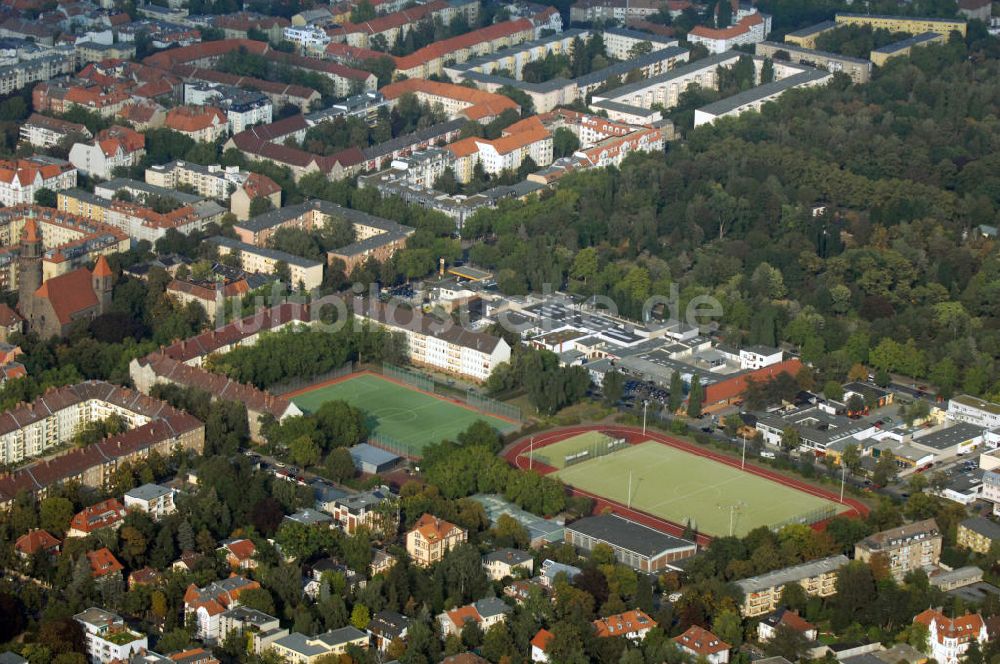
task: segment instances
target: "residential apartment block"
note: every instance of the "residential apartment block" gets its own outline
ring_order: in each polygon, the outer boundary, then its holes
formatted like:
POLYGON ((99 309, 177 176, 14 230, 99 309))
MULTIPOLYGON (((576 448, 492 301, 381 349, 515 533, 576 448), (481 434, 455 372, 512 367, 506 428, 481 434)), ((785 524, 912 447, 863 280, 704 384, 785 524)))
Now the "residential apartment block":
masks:
POLYGON ((943 537, 934 518, 879 532, 869 536, 855 545, 855 559, 868 562, 877 556, 884 558, 895 579, 900 580, 910 571, 925 568, 939 563, 943 537))
POLYGON ((872 62, 869 60, 816 50, 787 43, 787 37, 785 43, 766 41, 760 42, 755 45, 755 54, 758 56, 774 58, 777 53, 781 52, 788 55, 790 61, 825 70, 831 73, 841 72, 849 76, 854 83, 865 83, 870 80, 872 71, 872 62))
POLYGON ((199 589, 194 583, 189 585, 184 594, 185 616, 193 615, 196 622, 196 637, 210 643, 216 643, 221 639, 222 613, 239 605, 239 595, 246 590, 260 588, 260 583, 235 575, 213 582, 199 589))
POLYGON ((83 629, 88 658, 91 664, 109 664, 114 661, 128 662, 133 654, 145 651, 148 647, 147 636, 129 630, 121 616, 96 607, 92 607, 72 617, 83 629))
POLYGON ((406 551, 417 566, 427 567, 441 560, 446 552, 462 543, 467 541, 467 531, 455 525, 428 514, 424 514, 406 535, 406 551))
POLYGON ((704 26, 696 26, 688 34, 687 39, 692 43, 704 45, 712 54, 722 53, 730 50, 737 46, 757 43, 764 40, 771 31, 771 17, 760 13, 756 12, 743 17, 731 26, 717 29, 704 26))
POLYGON ((838 26, 845 25, 859 25, 868 26, 874 29, 882 29, 892 32, 903 32, 915 35, 927 32, 934 32, 946 35, 953 31, 957 31, 962 37, 966 37, 967 25, 965 19, 953 19, 922 17, 914 17, 838 12, 835 17, 835 22, 838 26))
POLYGON ((484 634, 491 626, 506 621, 508 614, 512 612, 513 608, 500 599, 492 597, 479 600, 471 604, 448 611, 443 612, 436 617, 441 627, 442 637, 446 638, 452 635, 460 635, 465 625, 470 622, 476 622, 484 634))
POLYGON ((67 161, 43 155, 37 155, 22 159, 0 161, 0 205, 7 207, 24 204, 33 204, 37 193, 44 188, 54 192, 75 187, 77 178, 77 170, 67 161))
POLYGON ((366 300, 352 299, 354 316, 406 335, 408 359, 414 364, 426 366, 478 381, 485 381, 500 363, 509 361, 511 349, 504 339, 489 334, 467 330, 449 320, 441 321, 415 310, 366 300))
POLYGON ((809 596, 828 597, 836 594, 836 575, 838 570, 850 561, 843 554, 805 563, 773 572, 735 582, 736 586, 745 594, 740 610, 745 617, 756 617, 770 613, 779 607, 783 588, 790 583, 799 583, 809 596))
POLYGON ((106 179, 110 179, 115 168, 135 166, 145 154, 145 136, 125 127, 113 126, 98 133, 92 143, 75 143, 69 151, 69 161, 83 174, 106 179))
POLYGON ((344 655, 350 645, 366 650, 369 645, 369 635, 352 626, 332 630, 313 636, 307 636, 297 632, 291 633, 272 642, 269 649, 277 655, 281 661, 291 664, 310 664, 322 657, 344 655))
POLYGON ((335 500, 330 511, 339 528, 348 534, 353 534, 362 527, 383 535, 391 535, 396 533, 399 521, 398 505, 389 488, 383 485, 361 493, 347 495, 335 500))
POLYGON ((994 542, 1000 542, 1000 524, 983 517, 974 517, 964 520, 959 524, 957 532, 957 543, 959 547, 967 548, 979 554, 988 554, 994 542))
POLYGON ((960 395, 950 399, 948 403, 947 415, 950 419, 970 423, 988 429, 1000 427, 1000 404, 991 402, 968 395, 960 395))
POLYGON ((58 145, 62 142, 75 137, 86 139, 92 138, 92 134, 84 125, 42 115, 34 112, 21 126, 19 132, 20 139, 36 147, 52 147, 58 145))
POLYGON ((205 240, 219 248, 219 256, 234 255, 239 258, 240 266, 245 272, 266 275, 274 275, 280 262, 288 266, 292 286, 296 288, 301 287, 308 291, 321 287, 323 276, 323 264, 313 260, 299 257, 279 250, 257 246, 222 236, 216 236, 205 240))

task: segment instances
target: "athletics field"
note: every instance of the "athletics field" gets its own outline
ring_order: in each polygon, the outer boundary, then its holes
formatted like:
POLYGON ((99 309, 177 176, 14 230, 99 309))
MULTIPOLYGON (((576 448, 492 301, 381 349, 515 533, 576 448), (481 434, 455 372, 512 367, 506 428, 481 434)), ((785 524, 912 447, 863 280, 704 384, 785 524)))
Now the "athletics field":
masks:
MULTIPOLYGON (((628 506, 631 491, 630 507, 680 525, 691 523, 701 533, 717 537, 729 535, 731 517, 733 535, 741 536, 759 526, 772 527, 807 517, 806 524, 818 519, 810 518, 828 511, 827 518, 844 509, 838 503, 733 467, 659 442, 648 441, 555 471, 554 475, 573 488, 628 506)), ((546 454, 552 446, 535 448, 535 454, 546 454)))
POLYGON ((376 441, 393 448, 400 447, 394 451, 418 458, 426 446, 447 439, 453 439, 477 420, 484 420, 502 433, 519 428, 519 423, 479 411, 459 401, 437 395, 370 372, 362 372, 285 395, 305 412, 313 412, 328 401, 341 400, 364 411, 369 416, 369 425, 376 441))

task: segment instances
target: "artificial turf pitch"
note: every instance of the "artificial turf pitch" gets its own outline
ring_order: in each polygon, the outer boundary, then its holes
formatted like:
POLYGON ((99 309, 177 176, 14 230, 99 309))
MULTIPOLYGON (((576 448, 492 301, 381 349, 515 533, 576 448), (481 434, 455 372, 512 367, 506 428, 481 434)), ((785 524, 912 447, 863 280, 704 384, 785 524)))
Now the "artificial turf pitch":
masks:
MULTIPOLYGON (((649 441, 559 470, 554 475, 573 487, 626 505, 629 497, 629 475, 631 471, 631 507, 681 525, 691 523, 703 534, 726 537, 730 531, 731 507, 737 505, 733 518, 733 534, 740 536, 759 526, 773 526, 816 510, 840 507, 835 502, 811 495, 726 465, 656 442, 649 441)), ((546 453, 547 447, 536 451, 546 453)))
POLYGON ((366 412, 372 431, 405 446, 411 455, 419 456, 427 445, 446 439, 454 440, 457 435, 477 420, 483 420, 502 432, 508 432, 518 427, 515 423, 476 410, 470 407, 391 380, 375 374, 361 373, 336 382, 300 392, 292 397, 292 401, 305 412, 314 412, 324 403, 340 399, 366 412))

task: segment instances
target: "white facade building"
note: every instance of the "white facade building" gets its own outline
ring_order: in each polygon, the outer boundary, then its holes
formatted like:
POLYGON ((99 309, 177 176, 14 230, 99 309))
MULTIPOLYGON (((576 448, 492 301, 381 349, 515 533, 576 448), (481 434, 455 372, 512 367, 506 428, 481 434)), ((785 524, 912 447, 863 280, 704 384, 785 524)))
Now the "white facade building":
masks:
POLYGON ((320 28, 312 26, 304 26, 300 27, 291 26, 284 28, 284 38, 306 50, 323 50, 332 41, 329 35, 320 28))
POLYGON ((121 616, 96 607, 92 607, 74 616, 74 620, 83 627, 88 658, 91 664, 107 664, 113 661, 128 661, 134 653, 148 649, 148 641, 146 636, 127 629, 121 616))
POLYGON ((150 515, 156 521, 175 512, 174 493, 172 489, 156 484, 145 484, 129 491, 124 494, 124 504, 127 509, 137 509, 150 515))
POLYGON ((12 161, 0 161, 0 204, 7 207, 22 204, 32 204, 36 193, 42 189, 58 191, 75 187, 77 180, 77 170, 69 162, 45 156, 36 156, 31 158, 12 161))
POLYGON ((940 664, 957 664, 969 648, 973 640, 981 644, 986 643, 989 639, 985 623, 979 614, 967 614, 950 620, 938 610, 928 609, 914 617, 914 621, 926 625, 929 631, 930 656, 940 664))
POLYGON ((977 425, 987 429, 993 429, 1000 426, 1000 405, 968 395, 960 395, 950 399, 948 405, 947 416, 952 419, 977 425))

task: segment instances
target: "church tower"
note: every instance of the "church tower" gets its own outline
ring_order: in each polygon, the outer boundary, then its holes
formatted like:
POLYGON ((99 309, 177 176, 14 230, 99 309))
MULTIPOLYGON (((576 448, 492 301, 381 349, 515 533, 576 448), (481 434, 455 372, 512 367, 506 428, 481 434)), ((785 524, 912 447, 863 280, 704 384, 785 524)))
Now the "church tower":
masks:
POLYGON ((113 285, 113 273, 105 257, 101 255, 96 262, 92 272, 92 286, 99 303, 99 308, 98 315, 102 315, 108 313, 111 308, 113 285))
POLYGON ((26 221, 22 232, 18 270, 19 310, 23 318, 30 319, 32 312, 32 304, 35 291, 42 285, 43 270, 42 265, 42 244, 37 223, 34 218, 29 217, 26 221))

